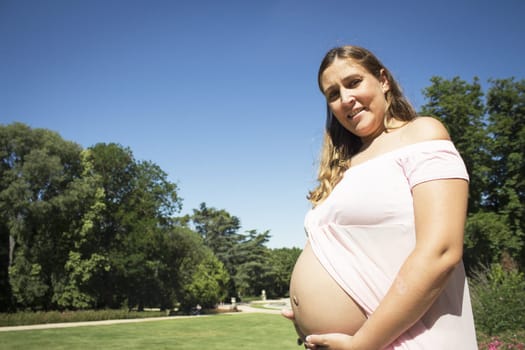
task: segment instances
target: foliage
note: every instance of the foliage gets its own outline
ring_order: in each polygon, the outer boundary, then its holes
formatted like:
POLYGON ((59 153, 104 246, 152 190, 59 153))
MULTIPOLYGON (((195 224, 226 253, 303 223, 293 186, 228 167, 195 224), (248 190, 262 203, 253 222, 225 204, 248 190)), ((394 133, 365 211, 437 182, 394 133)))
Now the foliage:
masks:
POLYGON ((521 331, 508 332, 504 332, 497 336, 487 336, 479 332, 478 339, 478 345, 480 350, 502 350, 506 349, 515 350, 525 350, 525 330, 519 330, 521 331))
POLYGON ((185 251, 193 251, 201 242, 181 247, 180 242, 190 242, 179 238, 188 232, 174 226, 172 215, 182 207, 176 185, 167 180, 167 174, 153 163, 136 161, 131 151, 117 144, 99 144, 84 150, 76 144, 62 140, 58 134, 44 129, 32 129, 19 123, 0 127, 0 238, 3 244, 0 253, 1 268, 0 283, 6 287, 0 290, 1 310, 24 309, 69 309, 137 307, 141 309, 147 304, 168 308, 175 304, 181 285, 177 282, 182 272, 182 261, 192 256, 185 251))
POLYGON ((509 258, 522 269, 525 269, 525 247, 523 243, 525 214, 525 80, 516 81, 512 78, 491 80, 487 93, 483 94, 479 81, 476 77, 471 84, 457 77, 449 80, 434 76, 431 80, 432 85, 423 91, 428 102, 422 107, 421 113, 438 117, 446 125, 457 148, 464 160, 470 175, 470 192, 466 232, 465 261, 468 273, 479 264, 499 262, 509 258))
POLYGON ((525 349, 525 344, 521 341, 506 342, 499 339, 499 337, 494 337, 489 341, 491 342, 481 343, 479 348, 481 349, 494 350, 504 349, 517 350, 521 350, 525 349))
POLYGON ((43 280, 41 264, 35 263, 31 264, 20 255, 18 255, 15 259, 13 266, 9 268, 10 280, 11 288, 19 303, 31 308, 36 309, 41 305, 45 303, 45 296, 50 287, 43 280))
POLYGON ((166 311, 146 311, 142 312, 136 311, 131 311, 124 309, 105 309, 103 310, 88 310, 66 311, 38 311, 34 312, 28 311, 22 311, 15 313, 0 313, 0 327, 57 323, 81 322, 127 319, 134 319, 156 317, 162 317, 166 316, 166 311))
POLYGON ((196 232, 200 234, 203 239, 204 244, 211 249, 220 261, 222 261, 231 276, 235 274, 236 270, 235 261, 235 257, 233 254, 234 247, 241 241, 242 237, 238 232, 240 228, 240 221, 238 217, 233 216, 226 211, 210 207, 207 207, 205 203, 201 203, 199 209, 193 209, 193 215, 189 218, 196 232))
POLYGON ((85 291, 86 283, 90 281, 94 275, 98 274, 103 270, 107 272, 110 268, 108 259, 100 254, 95 253, 86 259, 82 259, 80 253, 71 251, 69 254, 69 258, 65 265, 65 273, 67 276, 65 281, 54 282, 55 292, 53 296, 53 301, 57 304, 59 308, 84 309, 93 308, 96 303, 95 297, 85 291))
POLYGON ((470 287, 471 291, 473 310, 477 329, 482 332, 489 335, 496 335, 501 332, 509 330, 514 331, 522 329, 525 324, 525 281, 524 274, 519 272, 515 269, 507 271, 499 264, 494 264, 489 268, 481 268, 476 271, 471 281, 470 287))
MULTIPOLYGON (((491 138, 490 149, 494 164, 490 184, 489 209, 499 212, 507 217, 507 224, 513 235, 522 241, 525 233, 525 104, 525 80, 517 81, 510 79, 499 79, 491 80, 492 85, 487 93, 487 107, 489 119, 488 131, 491 138)), ((521 249, 521 265, 525 268, 525 249, 521 249)))
POLYGON ((261 295, 263 289, 269 298, 286 295, 293 266, 300 250, 284 250, 274 254, 266 245, 271 236, 269 230, 261 233, 251 229, 244 234, 239 233, 240 221, 237 217, 233 216, 224 210, 219 210, 202 203, 199 208, 194 210, 192 215, 179 220, 188 225, 192 225, 201 236, 205 245, 211 249, 217 257, 224 265, 229 275, 229 296, 241 299, 247 296, 261 295))
POLYGON ((267 293, 270 297, 275 296, 288 296, 289 292, 289 286, 291 275, 297 259, 302 251, 300 248, 295 247, 293 248, 280 248, 272 249, 270 253, 270 258, 273 274, 273 283, 266 289, 267 293))
POLYGON ((80 167, 80 147, 73 143, 62 140, 59 135, 51 131, 39 129, 33 130, 22 124, 15 123, 9 126, 0 128, 0 165, 0 214, 2 225, 5 229, 9 248, 1 258, 4 266, 9 266, 9 279, 14 299, 27 307, 36 308, 49 308, 52 291, 50 284, 51 278, 62 274, 64 263, 71 244, 67 234, 78 227, 77 212, 78 204, 83 203, 88 193, 79 190, 82 180, 78 178, 80 167))
POLYGON ((427 100, 426 104, 422 106, 421 114, 435 116, 442 120, 449 132, 451 137, 464 160, 470 175, 470 181, 469 212, 477 212, 483 202, 488 182, 488 173, 491 167, 490 156, 487 151, 488 136, 484 128, 485 120, 481 86, 478 79, 474 78, 473 83, 468 83, 458 77, 449 80, 439 77, 431 77, 431 86, 424 89, 423 93, 427 100))
POLYGON ((227 295, 227 285, 229 278, 228 274, 223 265, 213 254, 211 251, 205 250, 203 259, 194 269, 190 283, 186 283, 183 287, 184 291, 184 296, 180 302, 181 309, 187 312, 198 304, 205 308, 214 308, 219 302, 224 301, 227 295))
POLYGON ((236 246, 235 253, 235 258, 237 265, 237 269, 236 273, 233 277, 236 285, 239 297, 250 295, 260 295, 262 291, 272 284, 272 264, 270 260, 269 250, 265 245, 270 237, 269 230, 259 234, 256 230, 251 230, 244 236, 242 241, 236 246))
POLYGON ((511 229, 506 215, 499 214, 492 212, 480 212, 471 214, 467 221, 465 232, 465 263, 469 266, 474 266, 478 264, 488 265, 500 262, 505 254, 509 254, 512 258, 517 258, 520 252, 523 248, 523 241, 520 236, 515 234, 511 229))

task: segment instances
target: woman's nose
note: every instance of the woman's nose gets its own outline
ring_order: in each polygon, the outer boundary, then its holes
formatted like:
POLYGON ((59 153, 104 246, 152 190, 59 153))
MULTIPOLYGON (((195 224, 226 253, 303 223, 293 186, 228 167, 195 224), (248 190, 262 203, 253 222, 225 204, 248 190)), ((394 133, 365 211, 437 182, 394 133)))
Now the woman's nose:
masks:
POLYGON ((345 104, 354 102, 354 97, 351 93, 351 92, 347 90, 344 90, 340 92, 341 98, 342 103, 346 103, 345 104))

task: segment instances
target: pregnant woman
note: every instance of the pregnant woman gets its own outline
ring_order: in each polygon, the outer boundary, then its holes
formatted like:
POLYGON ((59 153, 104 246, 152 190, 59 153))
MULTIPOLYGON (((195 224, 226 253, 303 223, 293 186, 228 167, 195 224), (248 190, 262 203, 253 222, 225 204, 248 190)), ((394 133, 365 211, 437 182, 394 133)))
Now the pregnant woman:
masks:
POLYGON ((290 286, 291 310, 282 313, 293 321, 300 338, 307 348, 380 350, 385 349, 477 349, 474 325, 462 258, 463 237, 468 193, 468 176, 463 162, 443 125, 432 117, 418 117, 390 73, 372 53, 360 47, 344 46, 329 51, 322 62, 318 74, 319 87, 327 102, 328 110, 324 143, 322 148, 317 188, 310 192, 309 199, 314 206, 304 218, 308 241, 294 268, 290 286))

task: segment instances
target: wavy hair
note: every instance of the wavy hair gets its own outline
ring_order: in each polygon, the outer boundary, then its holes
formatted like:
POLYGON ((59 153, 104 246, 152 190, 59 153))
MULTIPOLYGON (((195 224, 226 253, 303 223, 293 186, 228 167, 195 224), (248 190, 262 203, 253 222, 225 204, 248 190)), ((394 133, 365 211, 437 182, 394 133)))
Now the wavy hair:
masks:
MULTIPOLYGON (((351 133, 337 121, 327 103, 327 113, 323 144, 321 150, 318 175, 318 186, 310 192, 307 197, 314 206, 322 202, 329 194, 342 177, 344 172, 350 167, 350 160, 360 149, 362 145, 361 138, 351 133)), ((417 116, 416 112, 403 94, 401 88, 390 72, 373 53, 364 48, 356 46, 340 46, 328 51, 321 63, 318 73, 318 84, 322 93, 321 79, 323 72, 337 59, 348 59, 353 63, 358 64, 379 80, 381 80, 381 73, 385 76, 389 84, 389 90, 385 93, 386 109, 384 120, 385 129, 389 131, 389 122, 392 118, 402 121, 410 121, 417 116)))

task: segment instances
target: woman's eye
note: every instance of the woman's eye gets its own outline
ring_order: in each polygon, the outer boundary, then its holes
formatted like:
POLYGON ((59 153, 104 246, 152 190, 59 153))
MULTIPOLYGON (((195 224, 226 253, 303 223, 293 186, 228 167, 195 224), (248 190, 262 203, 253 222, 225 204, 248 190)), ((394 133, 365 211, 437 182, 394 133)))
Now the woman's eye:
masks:
POLYGON ((326 96, 327 100, 329 101, 333 101, 337 99, 339 95, 340 94, 336 91, 332 91, 334 92, 329 92, 326 96))
POLYGON ((354 88, 358 86, 360 84, 361 80, 362 79, 354 79, 350 81, 349 81, 347 86, 349 87, 347 88, 354 88))

